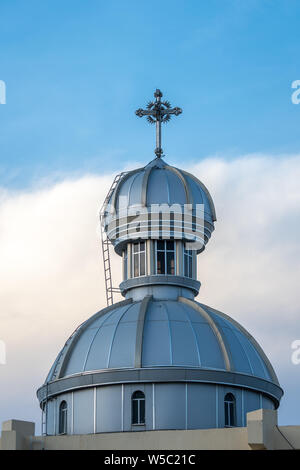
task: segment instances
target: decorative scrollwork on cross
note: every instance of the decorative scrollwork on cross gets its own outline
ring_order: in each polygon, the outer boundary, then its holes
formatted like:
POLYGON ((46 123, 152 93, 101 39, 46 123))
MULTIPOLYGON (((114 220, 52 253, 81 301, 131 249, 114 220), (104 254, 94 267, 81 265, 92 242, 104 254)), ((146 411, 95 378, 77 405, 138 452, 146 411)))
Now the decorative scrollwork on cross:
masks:
POLYGON ((182 109, 178 107, 172 108, 169 101, 161 101, 163 94, 159 89, 156 89, 154 96, 157 99, 153 102, 149 102, 145 109, 140 108, 136 110, 135 114, 140 117, 147 116, 147 121, 151 124, 156 124, 156 146, 155 153, 158 158, 162 157, 163 151, 161 145, 161 123, 167 123, 171 118, 172 114, 176 116, 182 113, 182 109))

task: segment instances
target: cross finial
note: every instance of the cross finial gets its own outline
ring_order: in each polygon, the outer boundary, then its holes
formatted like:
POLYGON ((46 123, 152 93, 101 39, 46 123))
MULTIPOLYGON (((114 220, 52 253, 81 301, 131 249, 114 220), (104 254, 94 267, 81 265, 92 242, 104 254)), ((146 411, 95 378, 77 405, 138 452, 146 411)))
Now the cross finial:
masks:
POLYGON ((147 116, 148 122, 152 124, 156 123, 156 146, 155 153, 158 158, 162 157, 163 151, 161 145, 161 122, 165 123, 169 121, 172 114, 177 116, 182 113, 182 109, 178 107, 171 108, 171 105, 169 101, 161 101, 163 94, 158 88, 154 93, 155 101, 153 102, 149 102, 145 110, 141 108, 136 110, 135 114, 140 117, 147 116))

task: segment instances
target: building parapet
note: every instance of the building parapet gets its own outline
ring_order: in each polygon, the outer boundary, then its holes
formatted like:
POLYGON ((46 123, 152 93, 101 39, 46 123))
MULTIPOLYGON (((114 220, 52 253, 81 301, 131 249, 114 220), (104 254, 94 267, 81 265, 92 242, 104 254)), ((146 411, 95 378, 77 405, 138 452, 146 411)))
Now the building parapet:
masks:
POLYGON ((2 424, 2 430, 0 445, 0 450, 121 450, 125 449, 146 450, 176 449, 181 450, 283 450, 300 449, 300 426, 277 426, 277 411, 260 409, 247 413, 247 427, 185 430, 172 430, 105 433, 82 435, 48 436, 34 436, 35 423, 16 420, 7 421, 2 424))

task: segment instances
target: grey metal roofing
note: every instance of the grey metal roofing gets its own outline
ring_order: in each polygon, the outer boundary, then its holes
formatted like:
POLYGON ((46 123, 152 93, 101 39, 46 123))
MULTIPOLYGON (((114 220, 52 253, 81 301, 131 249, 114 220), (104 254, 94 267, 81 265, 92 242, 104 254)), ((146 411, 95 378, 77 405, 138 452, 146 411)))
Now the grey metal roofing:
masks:
POLYGON ((185 171, 176 168, 169 165, 160 158, 156 158, 144 167, 129 172, 121 179, 111 197, 109 204, 113 205, 117 212, 132 206, 149 206, 153 204, 166 204, 170 205, 177 204, 181 205, 188 204, 204 204, 205 219, 212 224, 216 219, 215 207, 212 199, 206 187, 197 178, 185 171))
POLYGON ((103 370, 162 367, 176 367, 226 371, 230 373, 240 373, 264 379, 279 385, 275 372, 261 348, 254 339, 242 326, 226 315, 207 306, 186 298, 180 297, 176 300, 156 300, 146 296, 142 301, 133 301, 129 299, 102 310, 81 325, 68 340, 58 356, 49 373, 46 382, 52 381, 77 374, 103 370))
POLYGON ((138 239, 160 238, 172 235, 175 239, 181 239, 187 242, 198 242, 197 254, 203 251, 213 232, 216 216, 214 204, 209 192, 202 182, 192 175, 167 164, 160 158, 156 158, 144 167, 129 172, 123 175, 109 193, 108 199, 104 206, 101 219, 108 238, 112 243, 116 252, 121 255, 124 248, 129 241, 138 239), (170 212, 174 215, 171 222, 170 212), (161 213, 166 215, 160 218, 161 213))

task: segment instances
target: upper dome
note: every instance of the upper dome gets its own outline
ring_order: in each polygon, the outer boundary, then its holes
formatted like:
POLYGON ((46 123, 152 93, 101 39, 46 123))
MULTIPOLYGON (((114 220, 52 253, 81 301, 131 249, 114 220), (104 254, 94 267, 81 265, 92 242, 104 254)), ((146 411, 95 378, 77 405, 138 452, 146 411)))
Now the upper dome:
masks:
MULTIPOLYGON (((258 378, 262 389, 271 395, 269 387, 276 391, 278 403, 281 395, 277 378, 269 361, 260 347, 254 339, 243 327, 226 315, 207 306, 181 297, 177 300, 155 300, 147 296, 143 301, 134 302, 127 300, 99 312, 81 325, 69 339, 60 353, 49 373, 46 382, 55 381, 66 377, 111 369, 158 368, 184 368, 202 370, 211 375, 221 370, 229 383, 238 384, 237 374, 258 378)), ((217 382, 221 379, 212 379, 217 382)))
POLYGON ((213 201, 206 187, 195 176, 167 164, 160 158, 156 158, 146 166, 126 173, 121 179, 110 196, 104 209, 104 221, 108 236, 114 245, 118 254, 122 251, 119 245, 133 238, 148 239, 149 235, 148 218, 144 217, 145 223, 143 225, 143 215, 151 208, 152 215, 158 210, 152 205, 160 205, 173 206, 172 211, 177 212, 182 212, 185 205, 191 209, 191 213, 195 216, 194 227, 185 227, 185 237, 180 236, 182 231, 181 222, 177 227, 174 219, 174 226, 175 238, 182 238, 188 240, 194 239, 203 243, 202 250, 209 239, 213 230, 216 217, 213 201), (137 226, 136 220, 124 222, 125 216, 129 219, 139 214, 139 231, 132 229, 137 226), (199 217, 203 219, 202 224, 199 217))

